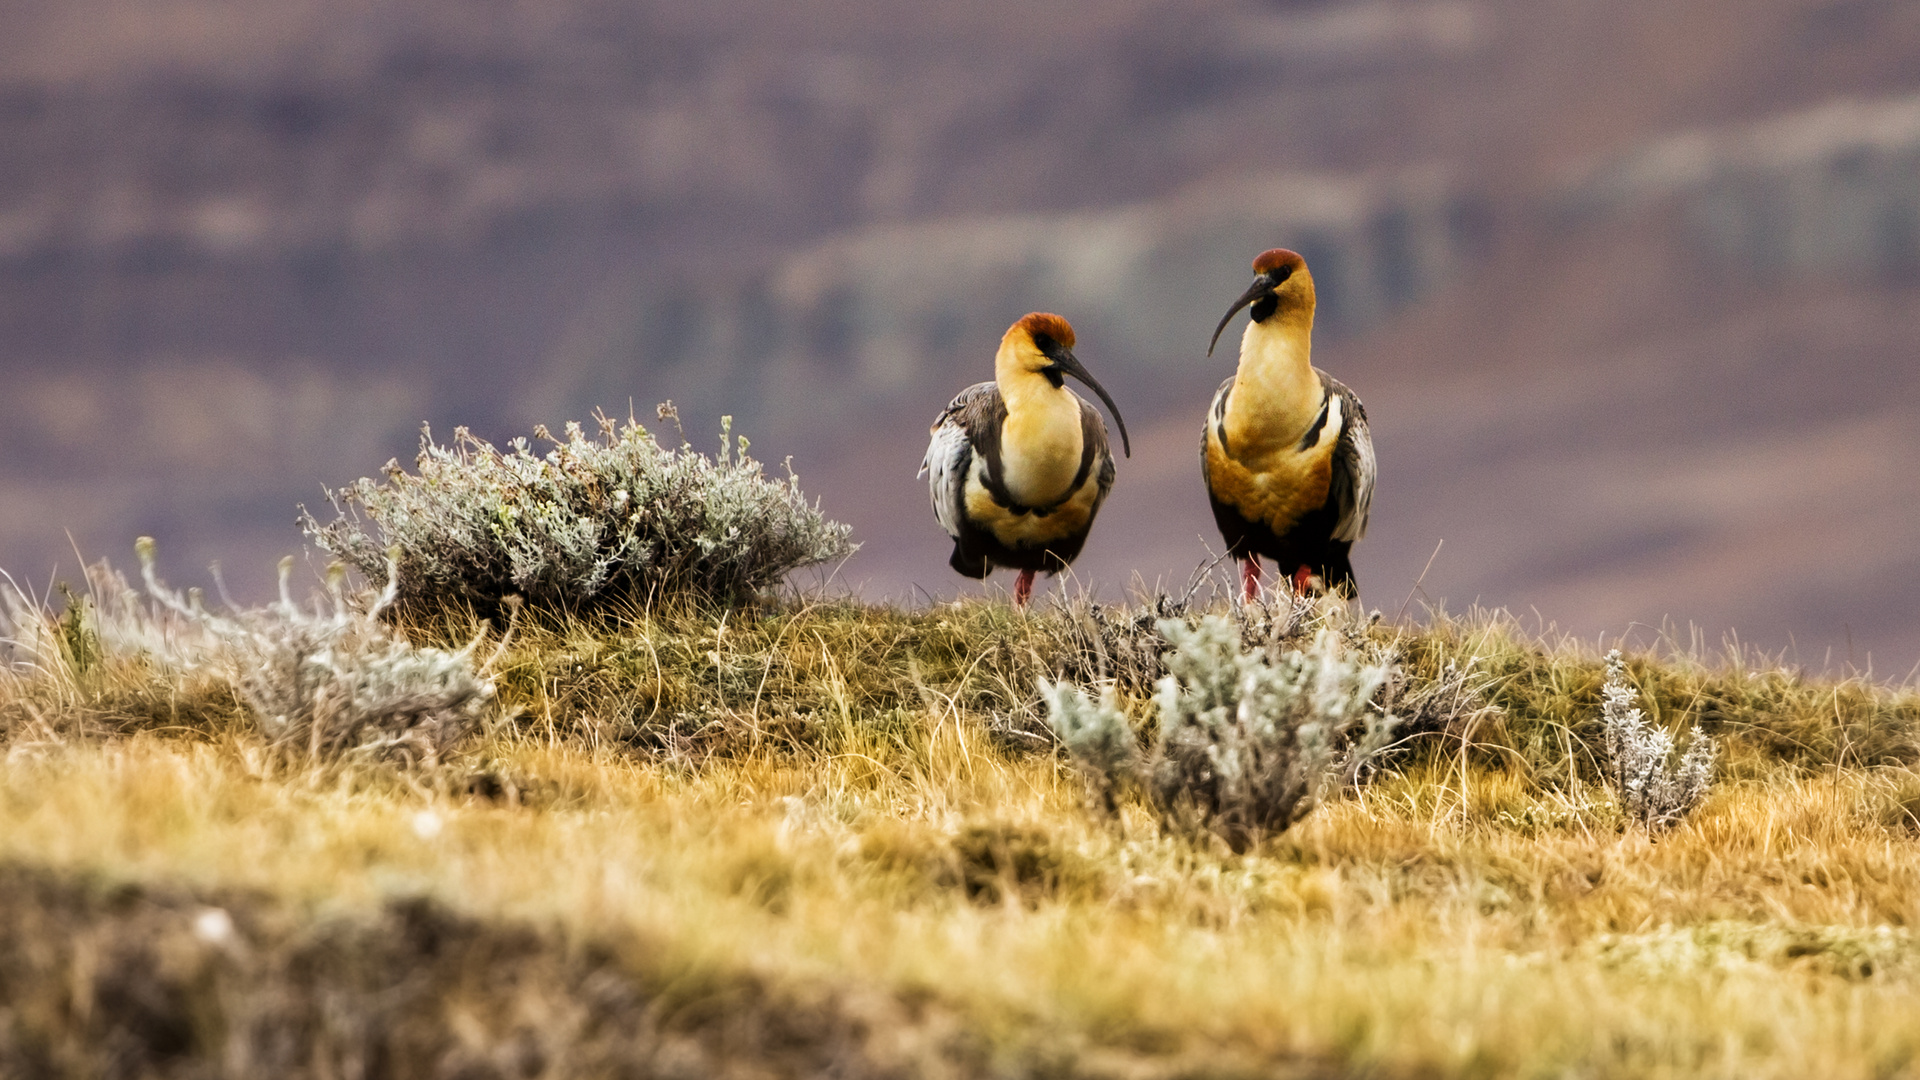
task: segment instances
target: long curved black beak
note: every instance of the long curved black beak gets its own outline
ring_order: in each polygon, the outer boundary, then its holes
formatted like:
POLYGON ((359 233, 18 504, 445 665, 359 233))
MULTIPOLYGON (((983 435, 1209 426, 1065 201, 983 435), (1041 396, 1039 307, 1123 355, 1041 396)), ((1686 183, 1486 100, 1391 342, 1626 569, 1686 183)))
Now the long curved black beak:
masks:
POLYGON ((1124 421, 1108 392, 1091 375, 1069 349, 1061 348, 1049 355, 1053 368, 1063 373, 1072 375, 1094 391, 1104 403, 1116 421, 1123 439, 1123 452, 1130 458, 1130 445, 1124 421))
POLYGON ((1211 356, 1219 338, 1230 320, 1240 311, 1260 298, 1273 288, 1275 283, 1267 274, 1260 274, 1248 290, 1239 297, 1218 324, 1210 342, 1207 356, 1211 356))

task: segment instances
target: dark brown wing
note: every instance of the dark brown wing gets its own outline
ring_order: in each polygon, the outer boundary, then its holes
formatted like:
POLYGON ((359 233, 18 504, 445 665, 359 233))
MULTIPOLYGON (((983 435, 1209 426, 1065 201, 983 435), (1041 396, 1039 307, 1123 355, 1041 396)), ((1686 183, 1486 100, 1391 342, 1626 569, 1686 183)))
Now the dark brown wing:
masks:
POLYGON ((1116 468, 1103 418, 1095 407, 1076 395, 1081 410, 1083 447, 1083 457, 1074 481, 1067 494, 1068 498, 1080 490, 1090 474, 1094 476, 1098 489, 1094 504, 1096 510, 1104 501, 1114 482, 1116 468))

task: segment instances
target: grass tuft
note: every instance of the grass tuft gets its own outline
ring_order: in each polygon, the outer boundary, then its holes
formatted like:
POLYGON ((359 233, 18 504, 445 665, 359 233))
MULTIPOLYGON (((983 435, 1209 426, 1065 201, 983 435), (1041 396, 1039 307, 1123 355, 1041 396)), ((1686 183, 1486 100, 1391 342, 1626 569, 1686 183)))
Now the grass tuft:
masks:
MULTIPOLYGON (((457 650, 413 646, 380 621, 395 595, 394 579, 377 598, 349 598, 340 573, 329 578, 328 594, 307 611, 294 603, 288 590, 292 559, 281 561, 279 603, 220 614, 207 610, 198 594, 183 595, 157 579, 153 540, 142 537, 137 546, 147 590, 143 595, 103 562, 89 570, 90 589, 57 616, 37 608, 17 589, 6 589, 6 619, 15 671, 35 673, 51 700, 41 704, 26 695, 15 716, 51 735, 95 727, 100 712, 162 715, 181 721, 183 697, 188 715, 214 713, 209 735, 240 719, 262 736, 270 756, 324 762, 349 757, 431 763, 478 729, 494 686, 476 671, 472 656, 482 637, 457 650)), ((115 725, 123 731, 155 726, 134 720, 115 725)))

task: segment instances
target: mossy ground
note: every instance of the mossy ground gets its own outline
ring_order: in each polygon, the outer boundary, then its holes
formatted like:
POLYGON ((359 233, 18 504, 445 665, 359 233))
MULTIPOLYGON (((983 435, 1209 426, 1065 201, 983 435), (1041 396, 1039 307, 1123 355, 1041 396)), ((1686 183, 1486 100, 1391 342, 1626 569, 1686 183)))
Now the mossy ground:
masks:
MULTIPOLYGON (((1727 747, 1713 795, 1687 822, 1655 838, 1623 825, 1594 767, 1602 660, 1591 645, 1540 640, 1493 614, 1354 631, 1394 641, 1410 678, 1429 686, 1471 673, 1465 698, 1425 700, 1398 757, 1368 785, 1245 855, 1160 831, 1142 804, 1110 821, 1088 811, 1075 773, 1034 731, 1037 677, 1113 675, 1144 720, 1146 686, 1083 605, 1023 615, 986 601, 908 611, 845 602, 790 602, 730 611, 526 618, 497 664, 501 716, 455 759, 431 767, 292 765, 270 756, 225 688, 79 649, 62 668, 0 677, 0 1073, 84 1076, 1219 1075, 1888 1077, 1920 1073, 1920 776, 1920 694, 1864 679, 1814 680, 1749 657, 1637 656, 1631 668, 1649 714, 1665 725, 1702 724, 1727 747)), ((410 626, 417 639, 466 640, 472 625, 454 614, 410 626)))

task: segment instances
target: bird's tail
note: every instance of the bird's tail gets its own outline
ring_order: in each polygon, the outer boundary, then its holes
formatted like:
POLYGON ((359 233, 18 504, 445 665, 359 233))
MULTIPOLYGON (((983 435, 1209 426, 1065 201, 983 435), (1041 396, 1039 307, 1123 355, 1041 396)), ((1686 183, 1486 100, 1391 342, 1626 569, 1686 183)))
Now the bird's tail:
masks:
POLYGON ((961 543, 956 542, 949 561, 951 568, 963 576, 976 579, 984 579, 991 570, 984 556, 967 552, 961 543))

